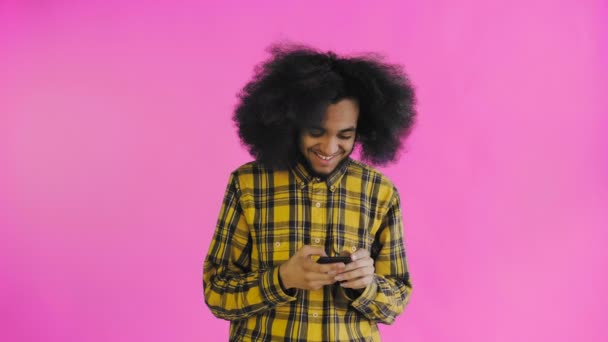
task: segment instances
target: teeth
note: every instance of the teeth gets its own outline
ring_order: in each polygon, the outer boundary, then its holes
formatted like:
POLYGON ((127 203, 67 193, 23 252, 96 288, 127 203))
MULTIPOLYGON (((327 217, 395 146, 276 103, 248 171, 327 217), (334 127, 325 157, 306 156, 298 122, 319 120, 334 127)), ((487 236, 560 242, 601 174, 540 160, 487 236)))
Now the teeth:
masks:
POLYGON ((317 154, 320 158, 324 160, 328 160, 332 158, 331 156, 325 156, 317 153, 317 154))

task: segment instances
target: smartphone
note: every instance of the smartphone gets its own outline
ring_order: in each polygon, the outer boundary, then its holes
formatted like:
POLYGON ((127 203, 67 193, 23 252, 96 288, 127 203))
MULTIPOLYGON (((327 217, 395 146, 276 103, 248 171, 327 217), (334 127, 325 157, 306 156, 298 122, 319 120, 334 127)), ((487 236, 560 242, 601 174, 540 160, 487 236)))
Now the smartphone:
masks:
POLYGON ((351 262, 352 261, 350 256, 343 256, 327 257, 321 256, 317 261, 317 263, 324 264, 338 263, 343 262, 341 263, 347 264, 351 262))

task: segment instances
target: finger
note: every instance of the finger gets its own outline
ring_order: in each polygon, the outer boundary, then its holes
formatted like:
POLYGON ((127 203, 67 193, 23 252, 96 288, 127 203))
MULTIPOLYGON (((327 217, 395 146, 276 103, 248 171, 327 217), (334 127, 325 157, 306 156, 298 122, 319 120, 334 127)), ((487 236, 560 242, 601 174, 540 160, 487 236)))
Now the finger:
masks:
POLYGON ((335 263, 333 264, 327 264, 323 265, 319 264, 320 267, 319 271, 323 273, 326 273, 332 275, 332 276, 343 272, 346 266, 344 263, 335 263))
POLYGON ((357 268, 358 269, 343 272, 334 277, 338 281, 357 279, 358 278, 367 276, 375 274, 374 273, 374 268, 371 266, 365 266, 367 267, 357 268))
POLYGON ((345 272, 360 268, 362 268, 372 266, 372 268, 374 264, 374 260, 368 257, 366 258, 360 259, 356 261, 350 263, 346 265, 343 271, 345 272))
POLYGON ((373 275, 369 275, 371 276, 367 276, 348 281, 340 283, 340 287, 341 286, 345 288, 349 288, 358 289, 367 287, 368 285, 372 283, 373 279, 373 275))
POLYGON ((305 281, 309 283, 316 282, 328 283, 332 283, 336 281, 333 274, 323 273, 311 272, 307 272, 304 276, 305 281))
POLYGON ((305 257, 309 257, 313 255, 327 256, 327 255, 324 249, 320 247, 311 246, 309 245, 305 245, 297 252, 301 254, 301 255, 305 257))
POLYGON ((367 274, 360 269, 356 269, 358 270, 348 271, 350 272, 344 272, 340 274, 335 276, 334 279, 337 281, 348 281, 352 280, 357 279, 367 274))
POLYGON ((321 264, 316 263, 312 262, 314 263, 308 264, 307 270, 314 272, 326 274, 335 274, 333 275, 340 273, 345 269, 345 263, 321 264))
POLYGON ((359 249, 358 249, 352 254, 351 255, 351 260, 355 261, 361 259, 365 258, 370 256, 369 252, 367 249, 361 248, 359 249))

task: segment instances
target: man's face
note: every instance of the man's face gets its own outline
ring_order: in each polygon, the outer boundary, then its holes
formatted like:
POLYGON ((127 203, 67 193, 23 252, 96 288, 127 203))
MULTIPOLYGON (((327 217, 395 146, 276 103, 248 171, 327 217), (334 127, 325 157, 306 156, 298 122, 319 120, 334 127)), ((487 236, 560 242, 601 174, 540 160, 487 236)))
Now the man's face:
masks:
POLYGON ((300 150, 304 157, 308 162, 313 171, 320 175, 329 175, 339 164, 344 159, 351 153, 354 145, 356 132, 356 126, 359 113, 358 103, 352 99, 343 99, 338 102, 327 107, 323 121, 319 127, 311 127, 303 131, 300 138, 300 150))

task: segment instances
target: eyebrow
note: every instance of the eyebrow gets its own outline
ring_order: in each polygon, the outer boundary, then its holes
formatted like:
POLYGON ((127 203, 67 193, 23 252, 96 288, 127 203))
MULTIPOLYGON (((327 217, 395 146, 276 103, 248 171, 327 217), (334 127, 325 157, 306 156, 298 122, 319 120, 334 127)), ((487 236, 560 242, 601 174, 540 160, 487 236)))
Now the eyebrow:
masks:
POLYGON ((339 131, 339 133, 352 132, 356 131, 356 127, 352 126, 350 127, 339 131))
MULTIPOLYGON (((343 129, 337 132, 339 133, 354 132, 356 131, 356 127, 352 126, 351 127, 343 129)), ((324 132, 327 130, 319 126, 313 126, 309 129, 314 129, 319 130, 324 132)))

